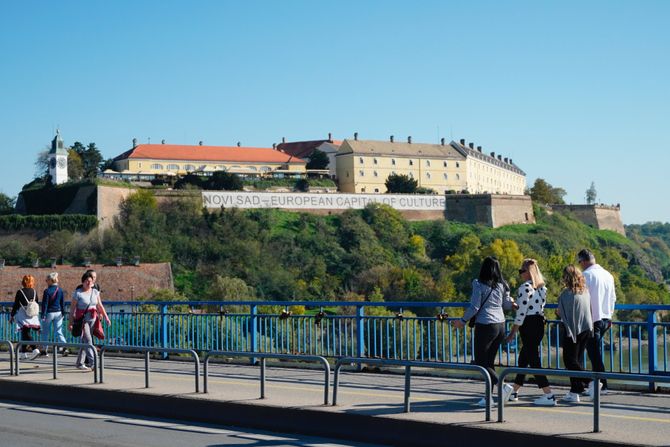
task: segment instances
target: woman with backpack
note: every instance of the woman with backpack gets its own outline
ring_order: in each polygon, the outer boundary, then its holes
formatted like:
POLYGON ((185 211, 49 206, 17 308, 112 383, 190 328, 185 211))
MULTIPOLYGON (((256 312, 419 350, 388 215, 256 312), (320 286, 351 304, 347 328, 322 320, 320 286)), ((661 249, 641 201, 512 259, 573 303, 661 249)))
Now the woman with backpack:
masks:
MULTIPOLYGON (((52 330, 55 332, 55 341, 65 343, 66 341, 62 331, 63 317, 65 311, 64 306, 64 293, 59 284, 58 272, 53 272, 46 276, 47 288, 43 291, 43 296, 41 314, 41 318, 44 326, 42 333, 42 341, 48 341, 50 337, 52 330)), ((43 346, 45 354, 48 355, 46 345, 43 346)))
MULTIPOLYGON (((462 319, 452 321, 453 326, 459 329, 463 328, 470 319, 474 319, 474 364, 486 368, 490 375, 493 388, 498 382, 498 378, 494 368, 496 356, 500 345, 505 337, 505 316, 503 310, 516 308, 516 304, 510 296, 510 291, 509 287, 503 278, 499 262, 495 257, 486 257, 482 264, 478 279, 473 280, 470 305, 466 310, 462 319)), ((476 405, 486 406, 486 399, 482 398, 476 405)))
MULTIPOLYGON (((31 330, 40 330, 39 307, 37 293, 34 288, 35 284, 35 278, 31 275, 25 275, 22 279, 22 288, 17 291, 11 312, 10 323, 15 323, 16 331, 21 333, 21 341, 33 341, 31 330)), ((23 358, 33 360, 40 355, 40 351, 34 346, 22 345, 23 358)))

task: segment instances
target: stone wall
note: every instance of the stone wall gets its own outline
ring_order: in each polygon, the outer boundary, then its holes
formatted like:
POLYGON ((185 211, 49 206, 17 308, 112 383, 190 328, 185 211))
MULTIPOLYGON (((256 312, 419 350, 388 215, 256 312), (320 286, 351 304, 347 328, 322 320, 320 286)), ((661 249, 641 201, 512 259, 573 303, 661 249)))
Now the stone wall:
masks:
POLYGON ((620 212, 620 206, 594 205, 589 205, 583 204, 581 205, 551 205, 551 209, 556 212, 569 213, 583 223, 597 229, 601 229, 610 230, 625 235, 625 231, 620 212))
POLYGON ((445 215, 448 220, 474 224, 479 224, 496 228, 504 225, 525 223, 534 224, 535 220, 530 196, 512 195, 470 194, 458 194, 456 195, 446 195, 446 206, 445 215))
POLYGON ((98 220, 98 225, 100 229, 105 229, 111 227, 113 224, 114 218, 119 212, 119 207, 122 200, 135 191, 134 189, 125 187, 97 186, 97 209, 96 213, 98 220))

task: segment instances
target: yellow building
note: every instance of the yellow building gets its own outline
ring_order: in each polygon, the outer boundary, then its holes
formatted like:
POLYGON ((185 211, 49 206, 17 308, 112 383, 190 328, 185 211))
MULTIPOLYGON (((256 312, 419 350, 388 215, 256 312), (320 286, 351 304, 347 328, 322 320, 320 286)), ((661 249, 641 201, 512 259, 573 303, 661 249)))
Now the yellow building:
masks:
POLYGON ((225 171, 238 174, 259 176, 271 174, 301 175, 305 173, 307 163, 301 159, 271 148, 263 148, 190 145, 152 144, 137 144, 134 139, 132 148, 114 159, 114 169, 121 174, 138 175, 181 175, 192 172, 210 173, 217 171, 225 171))
POLYGON ((440 194, 466 191, 470 193, 523 194, 525 189, 525 173, 515 166, 510 159, 484 154, 479 146, 477 150, 472 143, 466 146, 464 141, 446 144, 443 138, 441 144, 412 143, 410 136, 406 142, 387 141, 358 140, 356 133, 353 140, 344 140, 336 156, 337 174, 340 191, 352 193, 386 193, 385 181, 392 174, 406 175, 417 180, 419 187, 429 188, 440 194))

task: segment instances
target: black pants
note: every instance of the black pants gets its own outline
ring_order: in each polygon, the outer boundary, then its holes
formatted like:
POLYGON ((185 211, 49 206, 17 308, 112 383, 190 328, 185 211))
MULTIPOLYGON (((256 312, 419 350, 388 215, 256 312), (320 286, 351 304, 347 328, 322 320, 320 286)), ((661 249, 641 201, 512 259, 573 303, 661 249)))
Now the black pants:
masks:
MULTIPOLYGON (((603 354, 601 346, 602 339, 611 326, 610 320, 605 319, 594 322, 593 336, 590 338, 586 348, 594 372, 605 372, 605 367, 603 361, 603 354)), ((607 388, 607 380, 602 378, 603 388, 607 388)))
MULTIPOLYGON (((32 335, 31 333, 32 329, 31 328, 23 327, 21 330, 21 340, 24 341, 33 341, 32 335)), ((24 352, 32 352, 32 351, 35 347, 31 345, 22 345, 21 351, 24 352)))
MULTIPOLYGON (((542 368, 539 348, 544 335, 544 317, 540 315, 530 315, 525 318, 523 323, 519 329, 522 343, 522 347, 518 359, 518 366, 524 368, 528 367, 535 368, 542 368)), ((545 375, 535 375, 536 381, 539 388, 544 388, 550 385, 545 375)), ((521 387, 524 384, 525 374, 518 374, 513 382, 521 387)))
MULTIPOLYGON (((582 359, 588 342, 591 335, 590 331, 585 331, 576 336, 576 342, 573 341, 571 337, 564 337, 562 341, 563 343, 563 360, 567 370, 584 371, 582 359)), ((590 379, 576 378, 570 377, 571 388, 570 391, 578 394, 584 391, 590 382, 590 379)))
POLYGON ((476 323, 475 328, 474 353, 475 357, 474 364, 486 368, 490 375, 493 388, 498 382, 498 378, 494 368, 495 358, 498 353, 499 348, 505 336, 505 332, 504 323, 482 324, 476 323))

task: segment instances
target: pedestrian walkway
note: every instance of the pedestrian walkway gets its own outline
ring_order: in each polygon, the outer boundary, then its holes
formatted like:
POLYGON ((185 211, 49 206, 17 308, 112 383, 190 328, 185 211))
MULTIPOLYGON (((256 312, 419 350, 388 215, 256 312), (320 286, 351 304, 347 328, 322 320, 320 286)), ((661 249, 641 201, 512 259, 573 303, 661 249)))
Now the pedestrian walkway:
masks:
MULTIPOLYGON (((442 431, 455 439, 458 430, 490 439, 500 439, 509 436, 530 441, 542 435, 544 446, 560 440, 560 445, 624 445, 668 446, 670 437, 670 395, 622 391, 614 391, 602 397, 601 412, 601 433, 593 433, 593 408, 590 402, 552 407, 536 407, 531 403, 542 392, 531 386, 524 387, 517 402, 506 405, 504 423, 485 422, 484 409, 473 405, 484 394, 481 381, 429 376, 412 377, 411 413, 403 413, 404 376, 400 374, 365 373, 346 371, 341 374, 337 406, 323 406, 323 374, 322 370, 289 368, 268 362, 266 392, 266 399, 260 400, 259 368, 243 365, 210 363, 209 394, 195 393, 192 362, 151 360, 151 388, 144 388, 144 362, 140 359, 107 357, 103 384, 93 384, 93 374, 75 370, 72 358, 62 359, 58 379, 53 381, 51 362, 43 357, 34 362, 22 362, 20 377, 8 376, 8 364, 0 354, 0 397, 12 397, 12 387, 20 383, 65 387, 77 386, 87 390, 108 390, 127 397, 170 397, 179 401, 185 417, 192 420, 194 415, 186 413, 186 408, 197 408, 196 404, 207 404, 202 408, 211 408, 212 403, 243 404, 245 410, 256 409, 260 418, 279 418, 290 410, 299 410, 307 426, 312 415, 326 421, 330 415, 335 425, 342 415, 357 416, 354 421, 366 420, 359 430, 374 430, 374 422, 396 430, 408 430, 429 427, 436 435, 442 431)), ((370 442, 383 437, 359 436, 355 433, 347 433, 354 439, 370 442)), ((554 386, 559 396, 568 391, 566 387, 554 386)), ((255 427, 266 427, 259 420, 255 427)), ((321 433, 330 437, 334 433, 321 433)), ((492 415, 495 422, 495 408, 492 415)))

